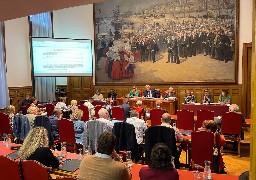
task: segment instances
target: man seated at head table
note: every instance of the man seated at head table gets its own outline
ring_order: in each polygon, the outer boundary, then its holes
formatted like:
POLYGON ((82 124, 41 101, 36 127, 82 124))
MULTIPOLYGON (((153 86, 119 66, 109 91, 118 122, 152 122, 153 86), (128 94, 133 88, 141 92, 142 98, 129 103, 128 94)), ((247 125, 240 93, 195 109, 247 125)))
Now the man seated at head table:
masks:
POLYGON ((168 99, 170 97, 176 97, 176 93, 171 86, 170 88, 169 86, 169 89, 165 91, 165 94, 164 99, 168 99))
POLYGON ((99 137, 97 141, 97 153, 93 155, 85 155, 80 165, 79 171, 78 178, 82 180, 93 180, 97 179, 116 180, 129 180, 131 179, 131 175, 128 169, 125 164, 121 163, 121 159, 116 152, 114 148, 115 146, 116 139, 114 135, 113 136, 111 132, 103 132, 99 137))
POLYGON ((139 92, 136 87, 137 86, 133 86, 131 90, 128 94, 127 97, 139 97, 139 92))
POLYGON ((117 98, 117 94, 114 89, 111 89, 109 93, 108 94, 108 98, 112 100, 115 100, 117 98))
POLYGON ((194 96, 191 91, 187 90, 186 93, 185 97, 184 98, 184 104, 196 103, 197 102, 195 94, 194 96))
POLYGON ((27 95, 26 97, 22 102, 21 106, 31 105, 30 104, 31 102, 29 97, 31 96, 27 95))
POLYGON ((92 98, 95 100, 100 100, 100 101, 104 99, 102 94, 99 88, 97 91, 96 89, 96 92, 92 98))
POLYGON ((204 93, 202 100, 202 103, 210 103, 208 104, 213 103, 213 99, 208 89, 206 89, 205 88, 204 93))
POLYGON ((155 89, 151 89, 150 85, 147 85, 145 86, 146 90, 144 92, 144 97, 151 98, 155 98, 156 97, 156 93, 155 89))

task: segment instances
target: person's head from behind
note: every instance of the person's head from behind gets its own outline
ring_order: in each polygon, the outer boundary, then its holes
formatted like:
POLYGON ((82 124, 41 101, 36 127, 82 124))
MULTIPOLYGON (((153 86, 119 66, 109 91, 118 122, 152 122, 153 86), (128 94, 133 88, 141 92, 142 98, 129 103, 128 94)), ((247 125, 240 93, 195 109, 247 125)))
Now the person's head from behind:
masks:
POLYGON ((231 104, 229 108, 229 112, 238 112, 239 110, 239 106, 236 104, 231 104))
POLYGON ((73 106, 77 106, 77 100, 71 100, 71 101, 70 105, 73 106))
POLYGON ((36 149, 43 147, 49 147, 49 143, 47 130, 45 128, 41 127, 36 127, 32 129, 31 129, 25 139, 22 146, 21 147, 19 151, 20 158, 23 159, 27 159, 30 155, 34 153, 36 149))
POLYGON ((9 114, 7 115, 11 114, 15 114, 15 106, 11 105, 7 106, 5 110, 6 114, 9 114))
POLYGON ((227 89, 223 89, 221 94, 223 95, 221 96, 227 96, 229 94, 227 89))
POLYGON ((136 102, 137 106, 140 106, 138 107, 142 106, 142 101, 139 100, 136 102))
POLYGON ((73 110, 71 116, 70 114, 70 119, 75 120, 81 120, 81 119, 83 115, 83 111, 80 109, 74 109, 74 112, 73 110))
POLYGON ((98 112, 99 117, 105 119, 109 119, 109 111, 108 113, 107 109, 103 108, 101 108, 98 112))
POLYGON ((165 113, 163 114, 161 119, 162 123, 170 123, 171 121, 171 115, 169 113, 165 113))
POLYGON ((52 113, 52 115, 58 117, 58 119, 61 119, 62 117, 62 112, 59 108, 55 108, 52 113))
POLYGON ((59 102, 67 103, 66 102, 66 97, 60 97, 59 102))
POLYGON ((202 125, 202 126, 206 131, 215 133, 217 131, 217 127, 216 123, 212 120, 205 120, 202 125))
POLYGON ((171 152, 169 148, 164 144, 163 143, 159 143, 155 145, 152 150, 151 153, 149 165, 150 168, 160 170, 164 170, 166 171, 171 170, 173 169, 172 158, 171 152))
POLYGON ((97 152, 102 153, 100 154, 104 154, 111 155, 114 149, 116 140, 115 136, 110 132, 105 132, 103 133, 99 136, 99 137, 97 141, 97 152))
POLYGON ((30 106, 27 110, 27 114, 32 114, 37 115, 38 113, 38 108, 33 106, 30 106))
POLYGON ((137 110, 133 110, 130 112, 130 116, 131 118, 134 117, 138 118, 139 116, 139 114, 137 110))

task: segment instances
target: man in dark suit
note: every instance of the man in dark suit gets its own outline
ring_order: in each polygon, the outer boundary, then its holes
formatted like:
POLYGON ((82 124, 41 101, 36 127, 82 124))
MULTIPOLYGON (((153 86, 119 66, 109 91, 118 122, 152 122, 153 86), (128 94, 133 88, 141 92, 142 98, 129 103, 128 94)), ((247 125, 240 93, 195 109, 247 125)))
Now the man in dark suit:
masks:
POLYGON ((146 90, 144 92, 144 97, 146 97, 151 98, 149 97, 154 98, 155 98, 155 96, 156 94, 154 89, 151 89, 149 85, 147 85, 145 86, 146 90))

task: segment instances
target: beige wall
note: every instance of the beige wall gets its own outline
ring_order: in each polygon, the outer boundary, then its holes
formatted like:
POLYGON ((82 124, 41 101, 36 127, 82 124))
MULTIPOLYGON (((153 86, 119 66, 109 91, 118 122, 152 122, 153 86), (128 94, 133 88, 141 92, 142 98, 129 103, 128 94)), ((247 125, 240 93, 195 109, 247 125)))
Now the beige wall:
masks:
MULTIPOLYGON (((28 31, 28 27, 27 18, 23 18, 15 20, 6 21, 6 38, 7 64, 8 72, 7 76, 8 80, 8 86, 22 86, 31 85, 30 70, 29 50, 28 31)), ((93 5, 87 5, 83 6, 54 11, 53 16, 54 14, 53 24, 54 22, 54 36, 64 38, 77 38, 94 39, 93 14, 93 5)), ((247 43, 252 41, 252 0, 240 0, 240 16, 239 39, 239 66, 238 81, 240 85, 242 82, 242 49, 243 43, 247 43)))

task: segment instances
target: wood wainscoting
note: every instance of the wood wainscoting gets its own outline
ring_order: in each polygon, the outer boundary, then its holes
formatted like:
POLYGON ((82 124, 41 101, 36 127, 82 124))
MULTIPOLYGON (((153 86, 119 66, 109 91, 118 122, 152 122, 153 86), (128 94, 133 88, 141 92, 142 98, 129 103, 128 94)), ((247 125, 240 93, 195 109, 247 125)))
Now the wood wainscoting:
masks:
POLYGON ((30 95, 28 96, 32 97, 32 86, 27 86, 23 87, 11 87, 7 88, 9 89, 9 94, 11 102, 11 104, 15 106, 16 112, 18 111, 23 100, 24 98, 25 100, 26 95, 30 95))

